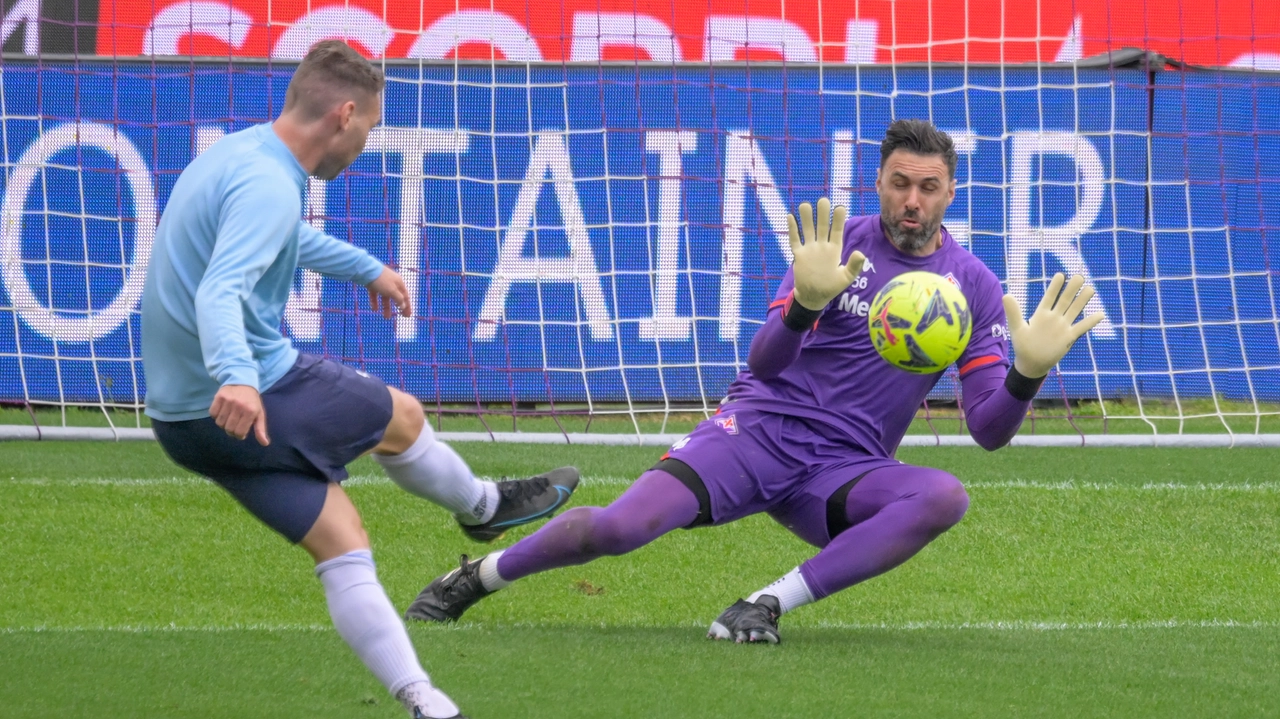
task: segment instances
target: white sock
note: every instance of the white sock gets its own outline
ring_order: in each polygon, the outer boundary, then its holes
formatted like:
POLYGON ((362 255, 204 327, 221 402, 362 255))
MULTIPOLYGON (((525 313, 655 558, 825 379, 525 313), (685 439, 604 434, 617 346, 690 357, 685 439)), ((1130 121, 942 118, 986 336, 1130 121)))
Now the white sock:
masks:
POLYGON ((502 578, 497 570, 498 561, 505 550, 500 550, 489 554, 482 558, 479 569, 479 577, 485 590, 492 592, 509 586, 512 582, 502 578))
POLYGON ((754 603, 761 595, 768 594, 775 596, 780 602, 780 612, 784 614, 793 609, 814 602, 814 598, 798 567, 771 584, 748 597, 747 601, 754 603))
MULTIPOLYGON (((339 634, 375 676, 396 698, 410 685, 424 685, 428 689, 432 688, 428 676, 421 666, 402 622, 378 580, 371 552, 367 550, 359 550, 316 564, 316 573, 324 586, 331 618, 339 634)), ((458 713, 457 707, 442 693, 436 690, 439 697, 431 706, 431 716, 448 717, 458 713)))
POLYGON ((492 482, 481 482, 474 477, 463 459, 449 446, 437 440, 430 426, 424 424, 422 431, 412 446, 399 455, 372 455, 391 479, 408 492, 431 501, 451 511, 465 524, 481 524, 492 518, 497 508, 499 497, 496 484, 492 482))

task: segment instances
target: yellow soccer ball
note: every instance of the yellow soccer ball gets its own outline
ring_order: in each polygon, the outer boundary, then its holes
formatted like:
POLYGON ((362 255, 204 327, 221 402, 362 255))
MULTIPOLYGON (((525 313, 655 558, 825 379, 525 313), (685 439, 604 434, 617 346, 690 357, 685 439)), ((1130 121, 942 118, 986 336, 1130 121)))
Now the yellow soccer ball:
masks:
POLYGON ((876 295, 870 307, 869 330, 873 346, 887 362, 908 372, 923 374, 941 372, 960 358, 971 337, 972 319, 967 300, 958 287, 946 278, 930 272, 913 271, 899 275, 888 282, 876 295))

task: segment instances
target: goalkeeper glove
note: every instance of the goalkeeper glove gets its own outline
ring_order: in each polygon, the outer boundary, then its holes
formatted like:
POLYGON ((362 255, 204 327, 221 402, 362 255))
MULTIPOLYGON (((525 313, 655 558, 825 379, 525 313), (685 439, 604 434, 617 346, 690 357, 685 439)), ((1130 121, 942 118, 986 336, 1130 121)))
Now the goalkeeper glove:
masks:
POLYGON ((1064 276, 1059 272, 1053 278, 1034 313, 1025 322, 1018 301, 1011 295, 1005 295, 1003 301, 1014 351, 1014 369, 1023 377, 1034 380, 1043 378, 1063 358, 1074 342, 1100 322, 1104 315, 1097 312, 1072 325, 1095 294, 1094 288, 1085 284, 1083 277, 1078 275, 1069 280, 1063 292, 1064 276))
POLYGON ((818 200, 818 223, 815 228, 812 206, 805 202, 798 207, 804 232, 802 245, 795 215, 788 214, 789 239, 793 255, 794 301, 806 309, 819 312, 854 281, 860 274, 865 258, 860 251, 853 252, 845 264, 840 264, 847 211, 843 206, 836 206, 834 218, 830 215, 830 202, 826 197, 818 200))

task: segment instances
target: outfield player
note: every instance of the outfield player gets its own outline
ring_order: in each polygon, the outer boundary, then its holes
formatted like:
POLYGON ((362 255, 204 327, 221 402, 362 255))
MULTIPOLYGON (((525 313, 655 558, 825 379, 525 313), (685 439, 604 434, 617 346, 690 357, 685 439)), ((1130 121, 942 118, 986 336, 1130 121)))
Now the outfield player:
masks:
POLYGON ((400 276, 358 248, 317 231, 300 219, 308 175, 330 181, 358 157, 381 114, 382 74, 342 41, 317 43, 296 69, 279 119, 222 138, 187 167, 177 181, 158 228, 142 305, 143 357, 148 389, 145 403, 159 442, 175 462, 220 484, 253 515, 313 556, 335 628, 360 658, 414 717, 459 717, 457 705, 431 683, 419 663, 402 622, 380 584, 360 516, 339 484, 347 475, 345 464, 370 451, 396 484, 455 513, 464 532, 478 541, 492 541, 507 528, 549 515, 565 502, 577 484, 577 471, 567 467, 526 481, 480 482, 452 449, 436 440, 418 401, 357 370, 296 351, 278 329, 297 266, 367 286, 371 306, 389 319, 395 310, 410 317, 409 295, 400 276))
POLYGON ((962 518, 970 502, 960 481, 942 470, 906 465, 892 458, 918 407, 941 375, 915 375, 897 369, 878 356, 869 338, 867 312, 877 290, 900 273, 922 269, 950 278, 966 296, 973 316, 972 339, 958 362, 968 429, 976 443, 992 451, 1013 438, 1046 374, 1101 316, 1096 315, 1072 325, 1094 293, 1078 276, 1065 286, 1058 274, 1028 323, 1013 297, 1002 297, 999 279, 941 226, 942 218, 955 193, 956 154, 951 139, 925 121, 894 121, 883 140, 877 184, 881 213, 847 220, 841 207, 830 223, 828 201, 819 201, 816 226, 809 205, 800 206, 804 244, 793 216, 789 220, 794 260, 751 347, 747 368, 732 385, 717 414, 697 427, 608 507, 573 508, 505 551, 494 552, 434 580, 410 606, 408 617, 449 622, 483 597, 533 573, 630 552, 675 529, 727 523, 763 511, 821 551, 779 579, 729 607, 711 624, 709 636, 721 640, 778 642, 778 616, 887 571, 906 561, 962 518), (1011 335, 1016 357, 1010 368, 1005 338, 1011 335))

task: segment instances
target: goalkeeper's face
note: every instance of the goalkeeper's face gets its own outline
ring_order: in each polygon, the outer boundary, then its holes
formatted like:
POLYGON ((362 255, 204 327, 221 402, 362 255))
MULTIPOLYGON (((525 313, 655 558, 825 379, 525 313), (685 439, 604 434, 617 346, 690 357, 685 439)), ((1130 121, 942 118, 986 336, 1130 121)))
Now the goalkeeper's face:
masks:
POLYGON ((881 202, 881 218, 892 242, 903 252, 911 254, 928 254, 937 248, 943 216, 955 195, 955 182, 942 155, 920 155, 904 150, 896 150, 886 160, 877 177, 876 186, 881 202))

